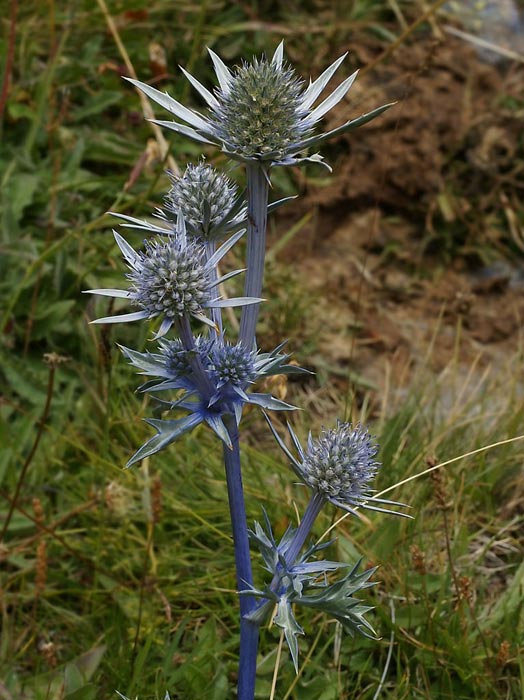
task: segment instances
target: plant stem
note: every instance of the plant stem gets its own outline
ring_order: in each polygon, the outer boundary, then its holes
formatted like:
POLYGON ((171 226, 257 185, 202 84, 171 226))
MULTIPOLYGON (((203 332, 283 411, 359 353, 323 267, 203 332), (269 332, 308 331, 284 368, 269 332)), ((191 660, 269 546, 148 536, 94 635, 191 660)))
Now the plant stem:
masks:
POLYGON ((215 390, 209 375, 203 367, 201 359, 196 351, 195 340, 191 328, 188 316, 183 316, 177 322, 177 328, 184 348, 192 353, 191 364, 201 397, 208 400, 213 394, 215 390))
MULTIPOLYGON (((213 307, 211 310, 211 315, 217 329, 210 328, 211 337, 217 339, 222 332, 222 314, 220 308, 213 307)), ((216 246, 215 241, 211 240, 205 242, 206 258, 209 259, 216 251, 216 246)), ((218 271, 216 266, 213 267, 210 273, 210 281, 215 282, 218 278, 218 271)))
POLYGON ((314 492, 307 506, 303 517, 296 531, 293 539, 285 554, 285 560, 287 567, 292 566, 299 554, 311 530, 313 525, 325 502, 325 497, 318 492, 314 492))
MULTIPOLYGON (((238 427, 233 417, 229 415, 223 417, 232 442, 232 450, 224 445, 224 459, 233 537, 236 571, 237 588, 239 592, 249 589, 252 584, 252 574, 248 534, 241 471, 238 427)), ((259 625, 244 618, 254 607, 254 598, 250 596, 240 595, 240 646, 237 700, 253 700, 255 689, 259 625)))
MULTIPOLYGON (((297 558, 311 530, 313 525, 325 502, 324 496, 317 492, 312 495, 303 517, 295 533, 292 541, 285 554, 285 565, 287 568, 291 567, 297 558)), ((269 587, 276 592, 281 580, 281 575, 277 570, 269 587)))
MULTIPOLYGON (((276 570, 270 585, 270 589, 277 594, 282 581, 283 569, 289 569, 293 564, 297 558, 308 536, 317 517, 326 501, 325 497, 318 492, 313 494, 307 506, 303 517, 295 533, 292 541, 285 554, 285 566, 276 570)), ((266 619, 269 613, 274 607, 274 601, 265 599, 262 599, 255 604, 251 617, 259 624, 266 619)))
POLYGON ((0 534, 0 543, 4 540, 12 517, 18 501, 19 495, 29 467, 38 448, 39 444, 44 432, 49 415, 53 396, 54 385, 56 366, 52 361, 49 361, 49 370, 46 399, 45 405, 38 426, 35 438, 33 444, 20 472, 13 497, 10 503, 9 509, 0 534))
MULTIPOLYGON (((263 166, 257 163, 249 163, 246 168, 247 178, 248 219, 247 232, 247 270, 243 295, 251 297, 260 297, 262 291, 265 257, 268 195, 269 187, 268 176, 263 166)), ((252 350, 255 342, 256 326, 260 304, 252 304, 242 308, 239 339, 247 350, 252 350)))

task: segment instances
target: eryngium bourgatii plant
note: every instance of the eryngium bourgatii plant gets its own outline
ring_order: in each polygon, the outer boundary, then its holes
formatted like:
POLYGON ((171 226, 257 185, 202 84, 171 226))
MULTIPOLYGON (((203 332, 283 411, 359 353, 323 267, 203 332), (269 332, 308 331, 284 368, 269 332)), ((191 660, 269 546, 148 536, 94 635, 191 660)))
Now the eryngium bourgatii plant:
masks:
POLYGON ((277 543, 266 515, 264 528, 257 522, 253 531, 247 529, 239 445, 239 428, 245 403, 267 410, 290 410, 294 407, 270 395, 253 391, 253 385, 266 376, 305 371, 290 363, 282 345, 263 353, 257 347, 256 325, 263 284, 267 213, 287 200, 268 203, 270 167, 323 162, 320 155, 308 152, 332 136, 351 131, 376 117, 391 105, 382 106, 326 133, 314 134, 320 119, 349 92, 357 73, 343 80, 331 94, 317 104, 320 96, 346 56, 342 56, 308 85, 284 62, 282 42, 270 61, 264 56, 230 70, 213 51, 209 50, 219 85, 211 92, 185 70, 181 70, 206 103, 205 113, 187 108, 168 95, 134 79, 131 83, 174 116, 176 120, 155 122, 206 146, 217 146, 228 157, 246 166, 247 192, 240 194, 233 180, 204 163, 189 165, 181 177, 170 174, 171 186, 163 208, 156 209, 156 222, 119 214, 124 226, 150 235, 138 252, 117 232, 113 234, 129 268, 127 289, 94 289, 91 293, 129 300, 139 310, 93 321, 97 324, 143 320, 156 322, 156 350, 141 352, 121 346, 124 356, 147 378, 139 390, 151 394, 162 417, 147 419, 156 432, 129 461, 130 465, 161 450, 198 424, 207 424, 222 442, 240 603, 240 651, 237 698, 244 700, 254 699, 259 627, 276 607, 275 621, 284 631, 294 665, 298 668, 298 635, 303 632, 294 615, 293 605, 317 608, 336 618, 350 633, 375 634, 365 615, 371 609, 354 596, 369 585, 373 570, 358 572, 358 562, 344 575, 335 580, 329 575, 348 565, 317 558, 327 543, 302 549, 322 508, 330 503, 353 514, 359 507, 398 514, 401 504, 376 498, 370 485, 380 465, 375 459, 378 448, 364 427, 341 423, 316 439, 310 435, 305 449, 290 426, 288 432, 295 451, 290 451, 266 416, 271 431, 300 480, 311 490, 311 498, 297 529, 290 528, 277 543), (219 275, 218 264, 247 230, 246 268, 219 275), (259 549, 271 580, 260 588, 253 584, 249 540, 259 549), (222 309, 241 306, 239 337, 227 338, 222 321, 222 309), (244 296, 229 299, 222 293, 224 282, 245 271, 244 296), (200 323, 200 335, 195 333, 194 322, 200 323), (183 417, 170 417, 181 410, 183 417))

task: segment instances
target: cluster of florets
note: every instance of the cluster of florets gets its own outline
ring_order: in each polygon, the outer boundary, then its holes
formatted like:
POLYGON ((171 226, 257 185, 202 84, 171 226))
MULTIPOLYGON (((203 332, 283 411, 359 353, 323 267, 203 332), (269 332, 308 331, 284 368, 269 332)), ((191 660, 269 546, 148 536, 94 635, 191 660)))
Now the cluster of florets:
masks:
POLYGON ((171 236, 166 239, 145 240, 145 251, 138 251, 133 270, 126 275, 132 284, 128 294, 133 302, 147 312, 150 318, 164 314, 167 319, 173 320, 186 314, 199 314, 209 297, 209 283, 208 274, 205 268, 205 253, 201 246, 177 240, 176 236, 171 236))
POLYGON ((358 504, 360 500, 368 494, 368 484, 375 475, 380 464, 374 460, 379 448, 372 441, 368 431, 360 426, 354 428, 348 423, 339 423, 337 427, 323 432, 318 439, 309 438, 308 443, 301 466, 302 475, 307 484, 333 502, 344 504, 358 504))
POLYGON ((209 369, 216 380, 218 387, 228 384, 236 386, 244 386, 254 381, 257 375, 255 364, 256 352, 246 352, 241 343, 234 345, 227 344, 221 345, 217 345, 211 350, 209 369))
POLYGON ((227 219, 227 214, 234 210, 238 194, 238 187, 230 178, 204 163, 200 163, 196 165, 189 164, 182 176, 175 176, 169 173, 172 185, 167 197, 167 210, 175 214, 182 213, 188 232, 204 240, 216 238, 224 234, 224 224, 227 219))
POLYGON ((294 71, 269 61, 264 57, 259 60, 255 58, 252 63, 244 63, 232 74, 227 90, 216 90, 218 104, 210 114, 210 120, 218 137, 226 143, 230 149, 245 158, 249 158, 274 153, 276 158, 282 157, 289 147, 299 142, 308 130, 301 121, 308 112, 301 108, 301 99, 305 83, 295 75, 294 71))
POLYGON ((192 372, 191 361, 197 355, 206 360, 205 364, 207 364, 207 359, 214 341, 208 339, 198 335, 195 339, 195 348, 192 350, 185 349, 181 340, 177 338, 172 340, 162 339, 159 342, 159 346, 160 354, 163 359, 165 368, 171 377, 175 379, 189 376, 192 372))
POLYGON ((185 349, 180 339, 168 340, 164 339, 160 340, 159 345, 160 354, 163 360, 165 369, 171 378, 176 379, 190 376, 192 372, 191 361, 198 356, 203 368, 209 373, 218 389, 228 384, 237 387, 244 387, 257 379, 256 352, 247 352, 240 343, 233 345, 198 336, 195 340, 195 347, 191 350, 185 349))

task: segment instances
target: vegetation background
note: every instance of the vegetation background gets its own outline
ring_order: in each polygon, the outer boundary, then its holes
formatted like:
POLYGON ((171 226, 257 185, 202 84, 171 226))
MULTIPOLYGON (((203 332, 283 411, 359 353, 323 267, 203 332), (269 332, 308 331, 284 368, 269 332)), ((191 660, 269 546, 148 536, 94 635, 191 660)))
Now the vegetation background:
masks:
MULTIPOLYGON (((301 75, 316 75, 342 52, 351 51, 338 79, 363 66, 360 79, 329 125, 394 98, 399 103, 382 118, 322 151, 335 170, 274 171, 274 196, 302 195, 272 219, 260 346, 267 349, 286 337, 297 361, 316 372, 314 379, 276 383, 271 389, 306 410, 292 418, 299 433, 331 426, 337 417, 370 423, 382 446, 378 488, 411 505, 415 520, 406 522, 379 514, 337 522, 331 556, 378 566, 377 586, 368 593, 380 642, 348 638, 325 616, 302 616, 301 667, 296 677, 276 628, 263 632, 256 697, 303 700, 448 699, 524 698, 524 527, 522 318, 524 236, 523 47, 519 9, 511 2, 432 2, 421 0, 266 0, 243 2, 220 0, 5 0, 0 43, 0 131, 0 379, 0 700, 110 700, 117 689, 129 697, 219 700, 232 697, 237 657, 237 608, 226 497, 219 448, 203 428, 139 468, 123 471, 123 465, 149 433, 141 420, 151 410, 134 390, 139 380, 117 351, 115 342, 145 349, 149 332, 141 325, 94 328, 88 320, 112 312, 106 301, 91 301, 81 290, 121 284, 123 269, 110 232, 115 223, 107 210, 147 216, 161 203, 169 182, 164 172, 200 158, 200 148, 185 139, 168 136, 169 148, 144 120, 139 97, 120 76, 134 74, 196 107, 202 107, 177 68, 179 63, 209 86, 214 83, 206 45, 231 64, 272 49, 284 37, 286 54, 301 75), (496 53, 471 44, 479 37, 498 44, 496 53)), ((256 411, 245 417, 245 478, 249 519, 260 519, 263 507, 282 533, 305 498, 256 411)), ((334 524, 340 513, 327 512, 317 527, 318 537, 334 524)), ((207 161, 225 167, 224 159, 210 150, 207 161)))

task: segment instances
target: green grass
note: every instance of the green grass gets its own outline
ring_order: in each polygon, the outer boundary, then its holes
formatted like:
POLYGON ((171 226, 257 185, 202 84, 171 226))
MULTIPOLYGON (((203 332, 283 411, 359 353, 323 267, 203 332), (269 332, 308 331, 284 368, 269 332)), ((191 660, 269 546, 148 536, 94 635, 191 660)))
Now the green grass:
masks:
MULTIPOLYGON (((149 331, 138 326, 95 330, 86 322, 98 312, 81 289, 118 285, 121 272, 110 233, 109 209, 145 215, 161 202, 167 181, 160 158, 146 164, 129 187, 125 186, 151 135, 139 112, 138 98, 120 79, 122 60, 98 5, 64 0, 54 3, 23 2, 18 7, 12 86, 2 121, 0 251, 0 379, 0 528, 10 518, 0 550, 0 697, 10 700, 110 700, 116 688, 132 699, 194 698, 219 700, 232 697, 237 663, 238 618, 226 495, 219 449, 210 434, 201 428, 136 470, 121 467, 149 433, 142 420, 150 409, 133 391, 138 379, 116 351, 115 341, 143 348, 149 331)), ((391 496, 409 504, 416 519, 408 522, 378 514, 339 522, 331 554, 351 562, 361 556, 365 566, 380 564, 376 587, 368 593, 380 642, 343 637, 334 622, 321 616, 300 616, 308 636, 300 640, 301 666, 297 677, 274 627, 263 631, 256 696, 270 699, 275 665, 279 663, 276 700, 373 700, 384 672, 381 699, 523 699, 524 567, 522 443, 515 441, 459 460, 396 489, 391 496)), ((149 77, 148 42, 155 39, 167 49, 170 70, 179 62, 205 81, 212 77, 203 46, 210 45, 229 61, 272 48, 284 34, 292 58, 308 72, 312 55, 321 54, 315 73, 355 29, 392 39, 402 33, 390 4, 380 0, 320 8, 327 22, 319 29, 315 2, 299 11, 291 4, 206 2, 180 5, 158 1, 108 4, 137 75, 149 77)), ((515 356, 506 368, 461 376, 459 351, 444 383, 423 366, 405 397, 391 392, 373 426, 382 446, 379 490, 426 470, 428 458, 442 462, 521 434, 524 416, 521 356, 515 356)), ((260 518, 264 507, 280 534, 306 499, 255 411, 246 415, 245 478, 249 521, 260 518)), ((260 328, 269 341, 290 336, 299 361, 307 362, 322 326, 306 283, 273 256, 266 283, 272 300, 260 328)), ((332 423, 347 405, 348 418, 367 420, 363 390, 333 399, 327 375, 324 383, 289 384, 290 400, 313 408, 294 418, 298 432, 332 423)), ((180 165, 200 152, 184 140, 173 140, 171 153, 180 165)), ((162 85, 180 99, 192 99, 185 83, 170 74, 162 85)), ((277 173, 278 193, 290 194, 296 186, 292 175, 277 173)), ((315 530, 319 537, 341 513, 324 513, 315 530)), ((413 3, 396 2, 408 19, 415 19, 413 3)), ((7 54, 9 25, 5 20, 0 56, 7 54)))

